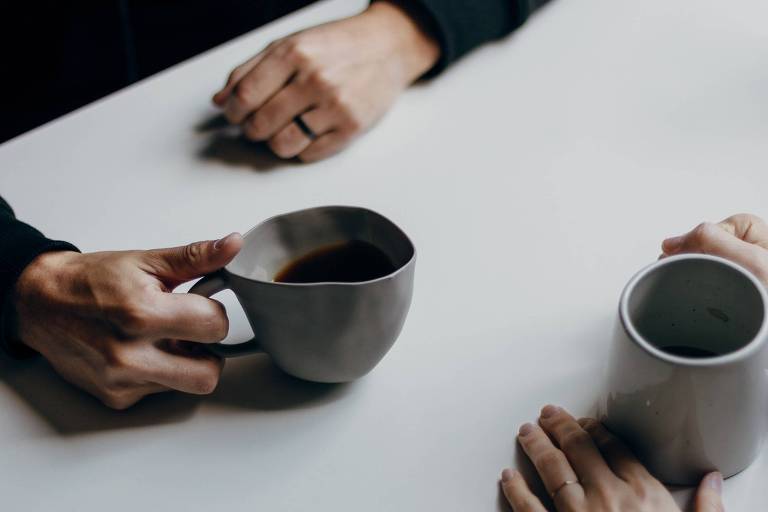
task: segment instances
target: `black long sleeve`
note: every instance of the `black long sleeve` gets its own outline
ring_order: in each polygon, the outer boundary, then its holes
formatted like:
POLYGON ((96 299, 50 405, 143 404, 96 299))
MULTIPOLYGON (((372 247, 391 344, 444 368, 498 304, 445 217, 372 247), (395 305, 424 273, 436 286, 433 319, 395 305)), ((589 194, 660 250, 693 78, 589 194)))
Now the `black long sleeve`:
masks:
POLYGON ((412 0, 407 3, 418 11, 438 40, 441 48, 441 58, 427 75, 436 74, 474 48, 484 43, 507 35, 523 24, 534 11, 550 0, 412 0))
POLYGON ((39 231, 29 225, 17 220, 11 206, 0 196, 0 306, 0 346, 10 351, 8 340, 10 301, 13 289, 18 278, 26 266, 36 257, 45 252, 61 250, 78 251, 76 247, 67 242, 51 240, 42 235, 39 231))

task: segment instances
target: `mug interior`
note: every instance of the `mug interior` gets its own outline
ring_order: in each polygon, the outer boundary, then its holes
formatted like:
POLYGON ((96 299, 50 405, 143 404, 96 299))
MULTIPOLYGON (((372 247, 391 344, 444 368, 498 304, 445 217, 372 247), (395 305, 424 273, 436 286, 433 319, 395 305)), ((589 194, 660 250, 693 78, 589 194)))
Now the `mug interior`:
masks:
POLYGON ((750 344, 763 324, 765 308, 760 290, 746 274, 738 269, 715 259, 693 258, 684 258, 666 262, 651 269, 635 284, 628 299, 628 319, 644 340, 656 348, 674 356, 694 358, 716 357, 734 352, 750 344))
POLYGON ((326 206, 298 211, 274 217, 255 227, 245 235, 244 246, 236 258, 227 266, 227 270, 244 278, 270 282, 288 264, 320 248, 352 241, 367 242, 385 253, 397 271, 408 263, 415 255, 415 248, 403 231, 382 215, 364 208, 341 206, 326 206))

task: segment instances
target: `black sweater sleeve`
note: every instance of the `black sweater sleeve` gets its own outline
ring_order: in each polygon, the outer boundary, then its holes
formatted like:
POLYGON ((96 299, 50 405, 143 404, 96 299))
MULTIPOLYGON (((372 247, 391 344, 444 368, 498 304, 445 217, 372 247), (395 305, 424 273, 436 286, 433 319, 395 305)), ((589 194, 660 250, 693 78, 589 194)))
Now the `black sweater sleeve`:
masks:
POLYGON ((474 48, 486 42, 503 37, 522 25, 535 10, 550 0, 410 0, 407 4, 422 20, 437 39, 441 48, 440 59, 427 75, 433 76, 474 48))
POLYGON ((66 242, 51 240, 45 237, 36 229, 16 219, 13 211, 8 203, 0 196, 0 307, 0 346, 11 352, 14 352, 9 342, 11 301, 12 291, 18 278, 26 266, 36 257, 45 252, 61 250, 78 251, 76 247, 66 242))

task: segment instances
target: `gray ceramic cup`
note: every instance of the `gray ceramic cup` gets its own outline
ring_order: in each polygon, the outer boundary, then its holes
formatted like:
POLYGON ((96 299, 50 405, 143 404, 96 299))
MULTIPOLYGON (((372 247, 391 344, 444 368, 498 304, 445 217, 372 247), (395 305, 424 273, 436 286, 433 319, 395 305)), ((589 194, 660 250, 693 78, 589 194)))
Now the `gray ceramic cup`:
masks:
POLYGON ((288 374, 311 381, 330 383, 348 382, 363 376, 375 367, 395 342, 404 324, 412 297, 416 255, 414 246, 404 232, 382 215, 361 207, 328 206, 303 210, 273 217, 251 229, 244 237, 244 246, 236 258, 223 269, 205 277, 195 284, 189 292, 209 297, 225 289, 233 291, 243 308, 254 333, 252 340, 236 345, 215 344, 210 347, 221 356, 230 357, 259 352, 268 353, 276 365, 288 374), (289 263, 317 249, 349 241, 365 241, 387 254, 395 269, 392 273, 369 281, 353 282, 286 283, 273 281, 274 276, 289 263))
POLYGON ((694 485, 707 471, 718 470, 727 478, 745 469, 757 455, 765 436, 768 417, 768 389, 766 385, 767 291, 755 276, 740 266, 724 259, 706 255, 690 254, 663 259, 642 270, 631 279, 621 295, 618 321, 608 367, 607 391, 599 407, 599 415, 609 428, 625 440, 656 477, 667 484, 694 485))

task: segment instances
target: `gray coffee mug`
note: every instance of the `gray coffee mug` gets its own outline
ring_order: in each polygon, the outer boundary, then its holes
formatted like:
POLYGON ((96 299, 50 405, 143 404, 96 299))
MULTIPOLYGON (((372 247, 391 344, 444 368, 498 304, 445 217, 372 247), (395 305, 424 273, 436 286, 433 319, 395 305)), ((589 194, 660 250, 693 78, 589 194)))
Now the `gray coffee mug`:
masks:
POLYGON ((404 232, 382 215, 364 208, 341 206, 327 206, 298 211, 273 217, 251 229, 244 237, 244 246, 236 258, 223 269, 205 277, 195 284, 189 292, 209 297, 227 288, 233 291, 243 308, 254 333, 254 339, 235 345, 215 344, 210 347, 221 356, 230 357, 263 351, 270 355, 276 365, 288 374, 311 381, 334 383, 352 381, 371 371, 390 349, 401 331, 411 302, 416 255, 414 246, 404 232), (391 274, 361 282, 286 283, 273 281, 276 274, 288 264, 317 249, 350 241, 365 241, 384 252, 396 268, 391 274))
POLYGON ((643 269, 630 280, 621 296, 618 321, 608 368, 607 391, 599 407, 599 415, 609 428, 625 440, 654 475, 667 484, 694 485, 707 471, 718 470, 727 478, 745 469, 757 455, 765 436, 768 417, 768 398, 766 382, 766 348, 768 333, 768 296, 764 287, 756 277, 735 263, 708 255, 691 254, 665 258, 643 269))

